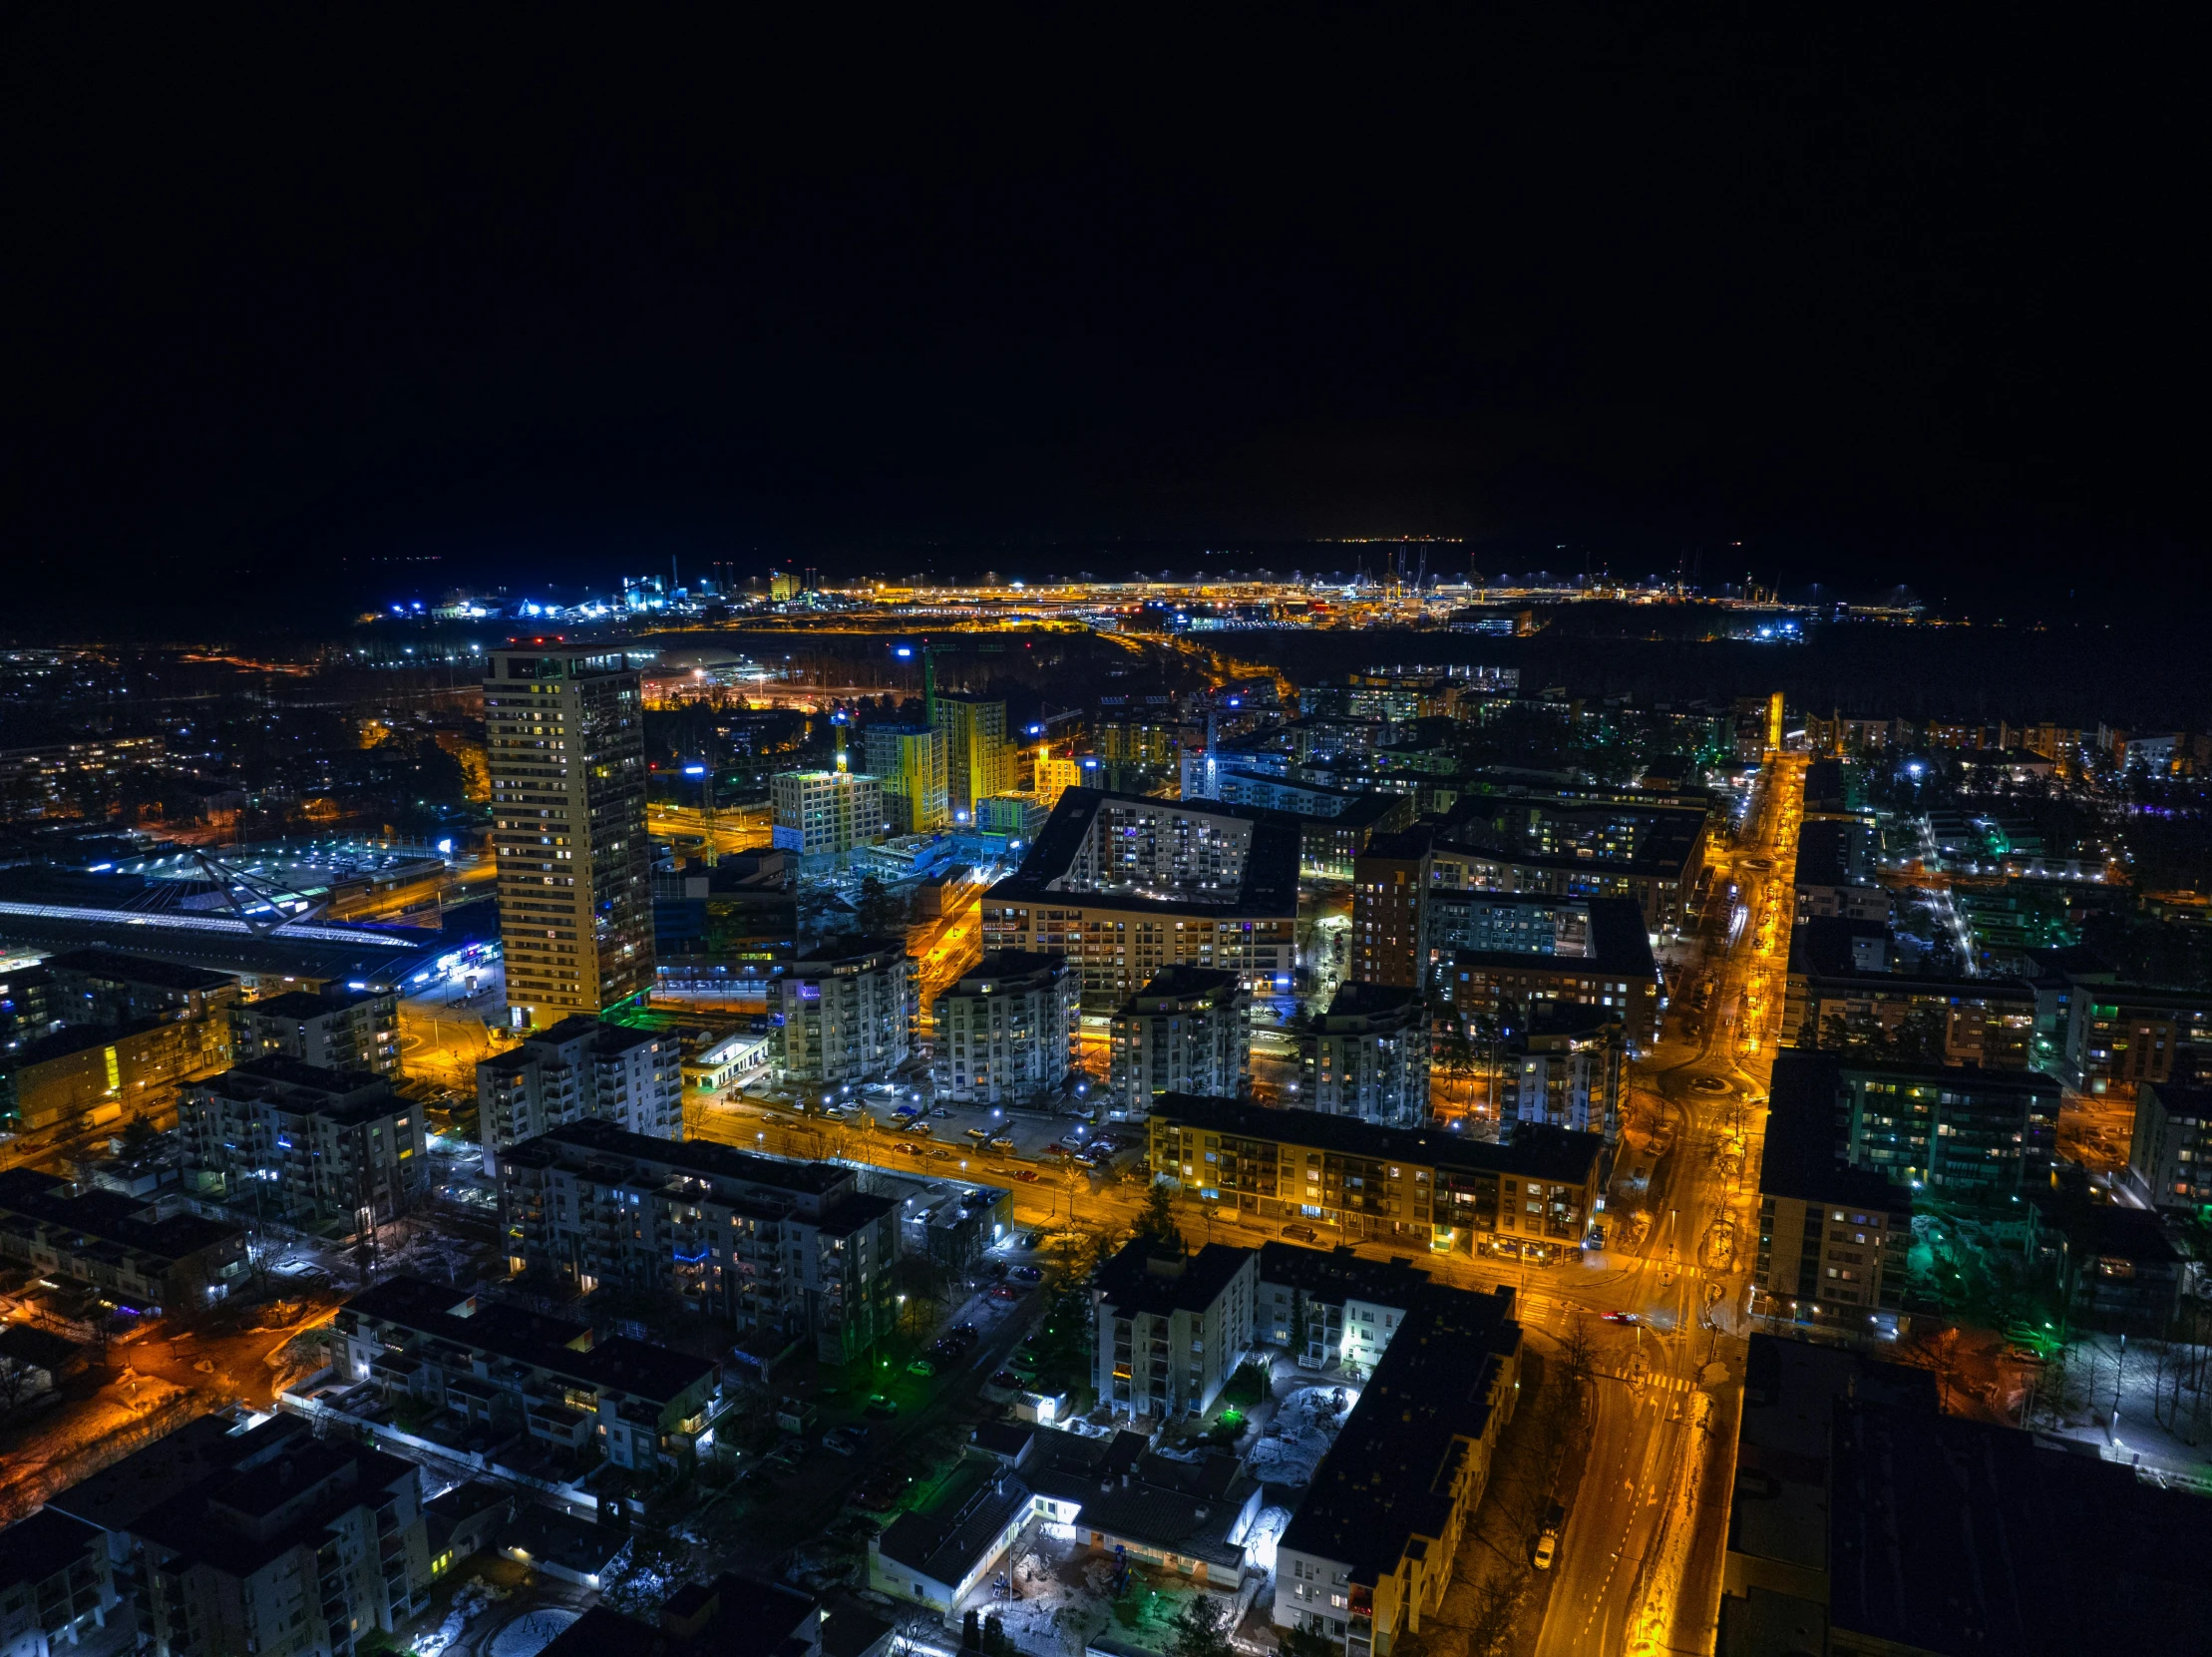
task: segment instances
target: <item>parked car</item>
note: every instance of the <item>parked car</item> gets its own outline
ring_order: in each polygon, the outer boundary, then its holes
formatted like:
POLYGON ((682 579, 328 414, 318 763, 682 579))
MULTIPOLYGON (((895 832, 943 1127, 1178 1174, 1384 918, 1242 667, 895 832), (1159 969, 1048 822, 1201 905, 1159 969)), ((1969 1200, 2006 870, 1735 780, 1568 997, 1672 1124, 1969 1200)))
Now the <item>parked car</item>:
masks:
POLYGON ((1312 1227, 1304 1225, 1286 1225, 1282 1230, 1282 1237, 1311 1244, 1317 1242, 1317 1235, 1312 1227))
POLYGON ((989 1138, 987 1142, 989 1148, 1002 1151, 1012 1151, 1015 1147, 1015 1141, 1010 1135, 1000 1134, 989 1138))
POLYGON ((880 1393, 871 1395, 865 1407, 864 1413, 869 1416, 881 1419, 888 1419, 898 1417, 899 1407, 896 1401, 880 1393))
POLYGON ((942 1105, 932 1107, 928 1113, 931 1117, 940 1118, 949 1117, 950 1109, 942 1105))
POLYGON ((856 1423, 837 1428, 824 1435, 822 1442, 824 1448, 836 1453, 849 1456, 857 1454, 865 1447, 868 1437, 867 1430, 856 1423))
POLYGON ((1022 1295, 1022 1291, 1009 1284, 1002 1283, 993 1286, 989 1293, 992 1298, 1004 1302, 1018 1301, 1022 1295))
POLYGON ((989 1379, 990 1386, 1006 1390, 1020 1390, 1023 1385, 1022 1378, 1009 1369, 999 1369, 989 1379))
POLYGON ((1040 1268, 1030 1265, 1023 1265, 1013 1269, 1010 1275, 1019 1281, 1032 1284, 1042 1281, 1043 1273, 1040 1268))
POLYGON ((933 1377, 936 1372, 933 1364, 925 1358, 916 1358, 907 1365, 907 1373, 924 1378, 933 1377))

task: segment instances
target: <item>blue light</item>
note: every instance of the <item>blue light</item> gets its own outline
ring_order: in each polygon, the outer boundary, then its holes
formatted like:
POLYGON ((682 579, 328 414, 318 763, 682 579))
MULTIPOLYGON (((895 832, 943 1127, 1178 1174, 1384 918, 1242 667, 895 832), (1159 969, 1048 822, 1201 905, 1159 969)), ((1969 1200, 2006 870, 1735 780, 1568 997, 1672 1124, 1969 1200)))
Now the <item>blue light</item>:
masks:
POLYGON ((908 646, 897 646, 895 653, 901 657, 911 657, 914 653, 912 648, 908 646))
POLYGON ((705 774, 707 768, 702 764, 688 764, 683 767, 685 775, 697 776, 705 774))

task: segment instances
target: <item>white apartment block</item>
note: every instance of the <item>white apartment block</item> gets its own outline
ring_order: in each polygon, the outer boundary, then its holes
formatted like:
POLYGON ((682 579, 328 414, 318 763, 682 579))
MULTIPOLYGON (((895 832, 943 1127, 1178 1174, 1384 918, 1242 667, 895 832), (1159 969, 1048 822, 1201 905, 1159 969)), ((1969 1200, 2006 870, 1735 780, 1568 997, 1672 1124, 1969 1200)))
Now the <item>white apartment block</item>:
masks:
POLYGON ((1024 1101, 1060 1085, 1068 1076, 1076 1054, 1079 990, 1076 976, 1063 957, 998 951, 985 957, 932 1005, 933 1078, 938 1096, 966 1102, 995 1104, 1024 1101))
POLYGON ((496 1173, 498 1151, 559 1126, 592 1118, 659 1139, 675 1140, 683 1137, 681 1039, 675 1035, 638 1030, 577 1016, 530 1037, 514 1049, 479 1062, 476 1074, 485 1172, 496 1173))
POLYGON ((910 1060, 919 1006, 918 967, 896 940, 855 940, 853 954, 798 962, 776 985, 783 1015, 781 1078, 798 1086, 833 1086, 891 1075, 910 1060))

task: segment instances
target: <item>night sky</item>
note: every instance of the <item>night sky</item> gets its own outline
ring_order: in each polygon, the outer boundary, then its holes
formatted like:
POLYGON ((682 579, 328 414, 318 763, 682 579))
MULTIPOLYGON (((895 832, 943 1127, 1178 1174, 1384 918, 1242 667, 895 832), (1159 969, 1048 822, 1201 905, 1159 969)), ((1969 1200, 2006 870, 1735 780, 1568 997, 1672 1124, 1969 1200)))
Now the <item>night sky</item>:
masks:
POLYGON ((543 32, 531 13, 328 22, 15 9, 4 37, 7 606, 0 636, 321 619, 381 595, 788 560, 837 572, 1189 570, 1203 547, 1243 564, 1350 566, 1358 554, 1293 544, 1350 536, 1462 536, 1430 569, 1672 571, 1871 592, 1901 582, 1957 609, 2169 606, 2203 553, 2202 100, 2184 42, 1896 13, 1728 24, 1539 6, 1466 25, 1370 10, 1254 14, 1236 35, 1115 11, 1087 27, 833 19, 817 35, 543 32))

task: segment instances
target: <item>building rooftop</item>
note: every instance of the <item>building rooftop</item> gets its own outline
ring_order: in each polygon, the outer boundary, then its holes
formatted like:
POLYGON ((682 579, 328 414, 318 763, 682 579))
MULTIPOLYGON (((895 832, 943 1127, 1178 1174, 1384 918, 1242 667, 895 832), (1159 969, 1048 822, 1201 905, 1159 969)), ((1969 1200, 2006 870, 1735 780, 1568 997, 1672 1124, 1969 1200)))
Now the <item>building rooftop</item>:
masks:
POLYGON ((1169 1002, 1193 1001, 1225 995, 1234 996, 1241 986, 1238 975, 1227 970, 1183 965, 1173 965, 1156 970, 1118 1012, 1120 1016, 1128 1017, 1167 1010, 1160 1005, 1169 1002))
POLYGON ((393 992, 334 988, 321 994, 304 991, 294 991, 244 1004, 238 1011, 255 1017, 309 1021, 346 1011, 393 992))
POLYGON ((151 1218, 152 1204, 105 1190, 87 1190, 71 1196, 67 1182, 28 1168, 19 1167, 0 1172, 0 1215, 12 1215, 117 1245, 156 1259, 177 1262, 208 1248, 242 1240, 243 1234, 236 1226, 184 1213, 161 1219, 151 1218))
POLYGON ((609 1154, 699 1174, 823 1196, 855 1181, 853 1170, 838 1164, 770 1155, 702 1140, 672 1141, 626 1130, 604 1120, 589 1119, 559 1126, 502 1152, 504 1159, 526 1159, 533 1156, 563 1160, 562 1151, 609 1154))
POLYGON ((1606 1147, 1603 1136, 1532 1124, 1523 1126, 1508 1143, 1474 1140, 1444 1129, 1406 1129, 1371 1124, 1354 1117, 1303 1110, 1281 1110, 1231 1099, 1170 1092, 1154 1099, 1150 1116, 1205 1130, 1296 1144, 1345 1155, 1381 1160, 1395 1158, 1416 1164, 1513 1175, 1575 1186, 1593 1180, 1606 1147))
POLYGON ((1339 985, 1323 1018, 1329 1022, 1403 1017, 1417 1011, 1422 1003, 1419 992, 1413 988, 1346 980, 1339 985))
POLYGON ((1309 1492, 1281 1539, 1281 1547, 1348 1564, 1352 1583, 1370 1586, 1395 1569, 1407 1552, 1444 1536, 1452 1505, 1452 1487, 1468 1446, 1484 1438, 1492 1408, 1489 1398, 1499 1367, 1518 1351, 1521 1337, 1511 1289, 1484 1295, 1430 1285, 1423 1290, 1384 1352, 1340 1434, 1316 1470, 1309 1492))
POLYGON ((135 983, 183 993, 203 993, 221 989, 235 982, 229 975, 169 960, 95 948, 72 950, 49 959, 46 965, 51 969, 127 983, 135 983))
POLYGON ((1095 1274, 1093 1292, 1122 1315, 1148 1314, 1165 1316, 1176 1311, 1202 1312, 1214 1304, 1235 1277, 1254 1257, 1255 1250, 1210 1242, 1192 1255, 1159 1256, 1145 1239, 1137 1238, 1127 1243, 1095 1274))
POLYGON ((2212 1546, 2212 1501, 2139 1480, 2131 1467, 2069 1450, 2017 1430, 1867 1401, 1837 1401, 1832 1439, 1829 1591, 1831 1627, 1863 1643, 1961 1657, 2007 1652, 2036 1657, 2096 1649, 2137 1629, 2193 1648, 2212 1619, 2212 1582, 2202 1564, 2212 1546))
POLYGON ((960 1461, 929 1508, 907 1511, 886 1530, 877 1545, 882 1557, 937 1582, 958 1586, 979 1560, 983 1551, 1032 1499, 1032 1492, 1013 1474, 993 1461, 971 1456, 960 1461))
POLYGON ((1758 1185, 1761 1196, 1776 1196, 1885 1212, 1910 1211, 1910 1190, 1894 1184, 1880 1170, 1852 1167, 1841 1159, 1835 1107, 1835 1068, 1817 1063, 1793 1065, 1780 1061, 1793 1054, 1783 1053, 1773 1068, 1758 1185))
POLYGON ((1349 1245, 1323 1250, 1271 1240, 1260 1247, 1259 1277, 1263 1284, 1289 1286, 1325 1301, 1356 1300, 1402 1308, 1410 1305, 1429 1279, 1427 1272, 1413 1266, 1406 1256, 1377 1261, 1360 1257, 1349 1245))
POLYGON ((90 1545, 104 1534, 94 1526, 49 1506, 0 1531, 0 1590, 36 1584, 62 1572, 87 1555, 90 1545))
POLYGON ((1018 950, 1002 950, 986 953, 976 965, 963 975, 947 994, 978 995, 1066 978, 1071 970, 1068 960, 1064 955, 1018 950))
POLYGON ((1485 903, 1520 902, 1555 910, 1565 907, 1584 911, 1588 917, 1587 952, 1580 955, 1456 949, 1452 957, 1454 965, 1616 976, 1626 980, 1655 980, 1659 974, 1642 908, 1627 898, 1499 895, 1480 891, 1463 894, 1468 900, 1485 903))
POLYGON ((1141 913, 1226 918, 1254 915, 1275 917, 1296 914, 1301 848, 1296 817, 1214 801, 1175 802, 1078 786, 1066 789, 1018 870, 983 894, 985 905, 1071 901, 1141 913), (1094 889, 1068 882, 1069 872, 1088 845, 1102 807, 1116 802, 1167 811, 1186 817, 1243 821, 1252 825, 1242 880, 1236 892, 1215 898, 1150 898, 1114 888, 1094 889))

